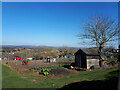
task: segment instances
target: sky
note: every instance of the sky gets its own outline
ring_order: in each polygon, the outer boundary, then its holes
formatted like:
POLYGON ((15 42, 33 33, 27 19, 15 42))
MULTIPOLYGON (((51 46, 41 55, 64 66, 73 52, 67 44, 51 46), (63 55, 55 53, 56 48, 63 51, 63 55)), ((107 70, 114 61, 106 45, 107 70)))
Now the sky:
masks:
POLYGON ((79 47, 86 47, 78 43, 82 41, 75 36, 78 34, 80 33, 78 32, 83 32, 83 22, 88 20, 89 15, 90 16, 93 16, 99 14, 101 14, 105 16, 109 16, 113 18, 117 18, 118 16, 118 3, 116 2, 88 2, 90 3, 84 2, 3 2, 2 5, 2 44, 5 45, 27 45, 54 46, 60 46, 79 47))

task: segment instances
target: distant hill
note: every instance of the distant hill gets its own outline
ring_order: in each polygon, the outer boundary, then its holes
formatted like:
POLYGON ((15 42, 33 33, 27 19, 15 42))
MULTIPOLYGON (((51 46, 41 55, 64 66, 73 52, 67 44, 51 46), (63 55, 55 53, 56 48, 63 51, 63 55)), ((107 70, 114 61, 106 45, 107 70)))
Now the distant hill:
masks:
MULTIPOLYGON (((2 45, 2 47, 29 47, 27 48, 32 47, 48 47, 55 48, 56 49, 61 47, 53 46, 42 46, 30 45, 2 45)), ((69 48, 73 48, 78 50, 79 49, 88 49, 88 48, 78 47, 67 47, 69 48)), ((90 48, 89 49, 96 49, 96 47, 92 47, 90 48)))

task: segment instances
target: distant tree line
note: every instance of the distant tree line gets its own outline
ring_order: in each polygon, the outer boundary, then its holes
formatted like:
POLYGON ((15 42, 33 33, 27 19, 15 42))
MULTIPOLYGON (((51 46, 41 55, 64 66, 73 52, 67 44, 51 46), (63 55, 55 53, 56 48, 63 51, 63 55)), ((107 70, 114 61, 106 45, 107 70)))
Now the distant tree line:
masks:
POLYGON ((45 47, 40 46, 42 47, 30 47, 32 48, 24 47, 3 47, 2 50, 2 56, 3 58, 6 57, 9 59, 13 59, 15 55, 16 56, 20 56, 22 58, 34 58, 32 57, 39 58, 46 58, 48 56, 54 57, 63 56, 70 55, 74 55, 74 54, 77 50, 75 48, 63 47, 56 48, 48 47, 43 46, 45 47))

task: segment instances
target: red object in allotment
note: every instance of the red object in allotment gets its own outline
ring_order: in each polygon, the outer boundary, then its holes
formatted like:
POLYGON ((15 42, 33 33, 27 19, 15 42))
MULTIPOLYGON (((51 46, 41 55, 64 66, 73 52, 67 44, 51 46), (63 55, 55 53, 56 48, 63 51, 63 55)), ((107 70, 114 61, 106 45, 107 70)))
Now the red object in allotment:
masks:
POLYGON ((25 64, 28 64, 30 62, 26 61, 25 64))
POLYGON ((21 60, 21 57, 17 56, 16 57, 15 55, 14 60, 21 60))

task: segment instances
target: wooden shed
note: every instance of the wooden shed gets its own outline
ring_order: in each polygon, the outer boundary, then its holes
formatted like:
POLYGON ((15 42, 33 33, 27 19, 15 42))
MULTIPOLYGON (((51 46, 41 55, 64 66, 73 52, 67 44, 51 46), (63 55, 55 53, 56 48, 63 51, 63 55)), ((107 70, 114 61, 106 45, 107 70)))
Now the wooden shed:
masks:
POLYGON ((89 68, 94 65, 99 65, 99 53, 98 55, 97 51, 89 49, 79 49, 75 54, 75 65, 81 68, 91 69, 89 68))

